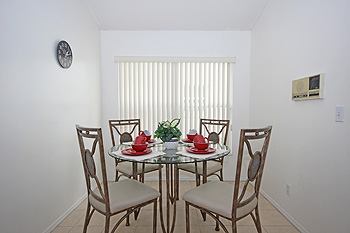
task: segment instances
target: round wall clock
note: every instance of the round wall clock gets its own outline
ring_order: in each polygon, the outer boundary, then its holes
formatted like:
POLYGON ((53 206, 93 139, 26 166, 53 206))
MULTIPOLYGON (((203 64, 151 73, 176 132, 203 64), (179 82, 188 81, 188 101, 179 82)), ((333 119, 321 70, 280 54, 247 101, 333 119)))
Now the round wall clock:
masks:
POLYGON ((73 57, 71 48, 67 42, 63 40, 59 42, 57 46, 57 57, 58 61, 61 66, 61 67, 66 69, 70 67, 72 63, 73 57))

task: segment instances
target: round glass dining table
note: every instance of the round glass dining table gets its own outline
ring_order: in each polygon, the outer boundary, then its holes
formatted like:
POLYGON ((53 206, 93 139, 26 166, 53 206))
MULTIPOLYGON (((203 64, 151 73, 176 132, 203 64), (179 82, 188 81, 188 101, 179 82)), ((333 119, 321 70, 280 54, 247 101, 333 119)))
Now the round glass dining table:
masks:
POLYGON ((193 147, 193 143, 184 143, 180 142, 177 147, 177 149, 166 149, 163 143, 156 143, 148 144, 156 156, 152 157, 151 154, 139 156, 124 156, 121 152, 122 150, 130 148, 131 144, 121 144, 121 145, 112 147, 108 152, 111 157, 126 161, 132 162, 133 166, 133 178, 137 180, 137 163, 152 164, 159 164, 159 190, 160 194, 159 203, 160 216, 162 231, 168 233, 174 231, 176 216, 176 201, 179 197, 178 188, 179 183, 178 164, 189 163, 193 163, 197 166, 203 165, 203 183, 207 183, 207 161, 219 159, 231 153, 230 147, 216 143, 214 144, 210 143, 208 147, 216 149, 216 152, 212 153, 194 154, 190 154, 185 150, 188 148, 193 147), (162 187, 162 166, 165 165, 166 193, 166 225, 164 221, 162 201, 163 194, 162 187), (172 222, 170 226, 170 214, 171 208, 173 208, 172 222))

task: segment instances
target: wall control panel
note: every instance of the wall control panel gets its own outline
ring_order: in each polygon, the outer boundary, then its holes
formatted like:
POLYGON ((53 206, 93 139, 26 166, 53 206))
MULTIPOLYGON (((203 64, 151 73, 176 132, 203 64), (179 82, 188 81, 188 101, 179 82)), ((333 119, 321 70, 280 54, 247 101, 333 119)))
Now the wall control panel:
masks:
POLYGON ((319 99, 323 98, 324 80, 324 73, 319 74, 295 80, 292 81, 292 100, 302 100, 319 99))

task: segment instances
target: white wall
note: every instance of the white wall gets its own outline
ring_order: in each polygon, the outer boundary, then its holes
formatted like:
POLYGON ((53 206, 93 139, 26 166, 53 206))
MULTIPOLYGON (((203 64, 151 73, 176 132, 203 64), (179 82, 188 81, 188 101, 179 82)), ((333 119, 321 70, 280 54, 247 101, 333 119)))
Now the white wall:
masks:
MULTIPOLYGON (((239 129, 248 125, 249 116, 248 112, 249 108, 250 64, 250 32, 221 32, 179 31, 102 31, 101 35, 102 77, 102 119, 104 132, 105 144, 106 150, 111 146, 110 137, 108 129, 108 119, 117 119, 118 107, 117 74, 117 68, 114 62, 114 56, 178 56, 201 57, 236 57, 236 62, 234 66, 234 104, 233 129, 233 151, 236 155, 239 129)), ((234 174, 233 165, 234 164, 233 157, 226 157, 224 166, 228 166, 224 175, 226 179, 233 179, 234 174)), ((114 175, 113 161, 110 158, 108 162, 109 174, 109 178, 112 179, 114 175)), ((153 172, 153 175, 149 174, 145 179, 157 179, 157 174, 153 172)), ((195 178, 192 176, 188 176, 184 173, 181 173, 181 178, 195 178)))
POLYGON ((0 26, 1 30, 0 43, 0 73, 1 81, 0 90, 1 122, 0 191, 0 232, 13 233, 23 232, 36 233, 51 229, 49 225, 53 224, 86 193, 85 182, 75 128, 75 124, 90 126, 99 126, 101 122, 101 98, 100 31, 89 12, 80 0, 38 0, 32 1, 20 0, 0 1, 0 26), (73 63, 70 69, 61 69, 56 58, 56 45, 62 39, 67 40, 73 48, 73 63))
POLYGON ((272 124, 273 128, 262 189, 290 215, 303 231, 322 233, 337 232, 349 232, 350 226, 349 218, 350 214, 350 188, 349 183, 350 171, 349 167, 350 159, 350 121, 349 106, 350 96, 350 68, 349 64, 350 58, 350 16, 348 11, 350 7, 350 2, 345 0, 327 1, 308 0, 304 1, 286 1, 270 0, 267 6, 252 32, 252 55, 250 101, 250 126, 258 126, 272 124), (296 102, 291 100, 292 80, 315 74, 325 71, 325 98, 321 100, 304 101, 296 102), (343 123, 335 122, 335 105, 345 105, 345 119, 343 123), (285 192, 286 183, 291 184, 291 196, 287 196, 285 192))

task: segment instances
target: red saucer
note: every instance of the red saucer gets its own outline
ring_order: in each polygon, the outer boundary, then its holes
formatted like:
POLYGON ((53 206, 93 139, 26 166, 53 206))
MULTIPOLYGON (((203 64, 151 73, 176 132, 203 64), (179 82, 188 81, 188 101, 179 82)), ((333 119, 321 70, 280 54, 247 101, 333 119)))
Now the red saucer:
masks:
POLYGON ((186 138, 182 139, 183 142, 188 143, 192 143, 193 141, 193 140, 186 138))
POLYGON ((216 149, 212 148, 208 148, 204 150, 200 150, 195 147, 189 147, 191 148, 187 148, 186 151, 191 153, 200 154, 205 154, 212 153, 216 151, 216 149))
POLYGON ((138 152, 137 152, 131 148, 127 148, 129 149, 125 149, 121 151, 123 154, 128 155, 138 156, 139 155, 144 155, 152 152, 153 151, 149 148, 145 149, 144 151, 138 152))
POLYGON ((151 139, 147 141, 149 142, 147 143, 153 143, 157 140, 153 139, 151 139))

